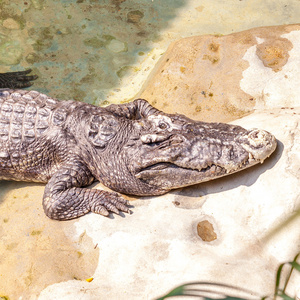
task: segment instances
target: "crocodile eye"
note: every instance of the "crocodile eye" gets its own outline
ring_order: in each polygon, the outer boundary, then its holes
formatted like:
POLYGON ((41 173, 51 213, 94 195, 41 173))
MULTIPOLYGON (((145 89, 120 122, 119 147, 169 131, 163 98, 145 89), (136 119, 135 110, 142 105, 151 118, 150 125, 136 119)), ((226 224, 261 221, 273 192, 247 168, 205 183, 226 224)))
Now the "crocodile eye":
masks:
POLYGON ((166 129, 168 126, 166 123, 162 122, 159 124, 159 128, 162 129, 166 129))

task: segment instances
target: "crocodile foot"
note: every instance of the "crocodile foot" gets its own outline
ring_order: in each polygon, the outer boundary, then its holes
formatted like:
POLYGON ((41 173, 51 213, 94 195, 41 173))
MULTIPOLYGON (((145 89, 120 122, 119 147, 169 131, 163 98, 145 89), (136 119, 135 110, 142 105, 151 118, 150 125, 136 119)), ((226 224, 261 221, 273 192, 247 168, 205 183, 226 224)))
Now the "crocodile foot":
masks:
POLYGON ((39 77, 36 75, 26 75, 28 74, 33 70, 29 69, 28 70, 15 72, 0 73, 0 88, 12 88, 10 89, 23 88, 29 87, 33 84, 31 81, 35 80, 39 77))
MULTIPOLYGON (((91 210, 92 212, 105 216, 109 216, 109 213, 112 212, 116 214, 120 214, 120 211, 128 213, 130 213, 130 211, 128 207, 129 203, 128 201, 123 198, 117 193, 111 192, 101 191, 101 198, 96 197, 94 198, 92 194, 92 199, 90 200, 91 210)), ((94 193, 99 195, 99 191, 95 190, 91 190, 96 192, 94 193)))
POLYGON ((93 212, 105 216, 109 216, 111 212, 116 214, 120 214, 120 212, 131 213, 131 212, 128 206, 129 202, 116 193, 96 189, 76 188, 67 189, 67 190, 52 194, 50 190, 46 187, 43 203, 44 211, 49 218, 59 220, 68 220, 82 216, 90 212, 93 212))

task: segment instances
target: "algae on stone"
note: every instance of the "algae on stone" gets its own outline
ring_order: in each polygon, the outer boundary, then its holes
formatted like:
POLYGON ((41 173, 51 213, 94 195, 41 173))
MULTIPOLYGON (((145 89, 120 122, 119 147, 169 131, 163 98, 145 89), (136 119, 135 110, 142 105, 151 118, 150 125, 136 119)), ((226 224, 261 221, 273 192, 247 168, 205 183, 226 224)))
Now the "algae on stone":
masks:
POLYGON ((19 64, 22 58, 23 50, 19 42, 17 41, 4 41, 4 42, 0 44, 0 63, 7 65, 15 65, 19 64))

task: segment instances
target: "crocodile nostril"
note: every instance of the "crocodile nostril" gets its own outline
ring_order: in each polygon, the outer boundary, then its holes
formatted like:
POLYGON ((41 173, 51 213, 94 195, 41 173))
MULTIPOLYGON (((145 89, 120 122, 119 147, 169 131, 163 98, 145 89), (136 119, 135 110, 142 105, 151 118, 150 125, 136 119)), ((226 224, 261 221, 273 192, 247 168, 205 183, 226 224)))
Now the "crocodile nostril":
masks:
POLYGON ((249 157, 251 160, 254 159, 263 162, 263 160, 272 154, 276 148, 277 144, 275 137, 270 133, 266 131, 262 130, 255 129, 251 131, 241 139, 241 145, 247 152, 251 154, 249 157))
POLYGON ((256 130, 251 131, 249 135, 248 136, 250 144, 255 147, 259 147, 260 145, 264 145, 269 141, 273 141, 273 137, 269 132, 262 130, 254 129, 256 130))
POLYGON ((257 139, 259 136, 260 131, 258 130, 253 130, 249 135, 249 137, 254 138, 252 139, 257 139))

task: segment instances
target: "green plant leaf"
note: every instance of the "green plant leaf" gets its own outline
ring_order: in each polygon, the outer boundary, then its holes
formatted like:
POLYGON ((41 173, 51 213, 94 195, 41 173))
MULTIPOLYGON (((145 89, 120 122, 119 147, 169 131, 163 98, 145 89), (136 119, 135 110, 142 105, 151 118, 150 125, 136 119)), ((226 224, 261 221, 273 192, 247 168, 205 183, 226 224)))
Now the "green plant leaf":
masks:
MULTIPOLYGON (((253 296, 253 292, 242 288, 238 288, 230 285, 216 283, 206 282, 192 282, 177 287, 167 294, 155 300, 163 300, 170 297, 179 296, 185 296, 196 297, 197 299, 202 298, 205 300, 244 300, 248 298, 240 298, 228 295, 227 292, 220 292, 220 288, 228 290, 228 293, 235 291, 246 293, 246 295, 253 296), (212 298, 208 297, 208 293, 212 295, 212 298)), ((257 300, 261 297, 257 296, 257 300)))
POLYGON ((187 285, 182 285, 180 286, 179 286, 174 289, 170 292, 164 296, 163 297, 156 299, 158 300, 162 300, 169 297, 184 295, 183 292, 184 294, 184 287, 187 285))
POLYGON ((300 264, 294 261, 293 262, 289 262, 290 265, 298 271, 300 272, 300 264))
POLYGON ((276 296, 278 296, 285 300, 294 300, 296 299, 289 296, 284 293, 280 293, 276 296))
MULTIPOLYGON (((155 300, 163 300, 167 298, 178 296, 185 296, 196 297, 197 299, 202 298, 205 300, 243 300, 251 298, 254 296, 253 291, 249 291, 245 289, 236 287, 229 285, 217 283, 207 282, 192 282, 185 284, 181 285, 175 288, 167 294, 155 300), (229 296, 227 292, 220 292, 219 288, 227 288, 231 290, 230 294, 234 291, 243 292, 250 296, 245 298, 241 298, 229 296), (207 297, 208 293, 214 294, 213 298, 207 297)), ((293 261, 280 264, 276 274, 276 278, 274 298, 279 297, 284 300, 295 300, 295 299, 284 293, 292 273, 294 269, 300 272, 300 264, 296 261, 300 255, 299 252, 295 257, 293 261), (279 288, 282 270, 285 265, 290 265, 291 269, 285 277, 285 282, 283 290, 279 288)), ((266 300, 269 296, 263 297, 256 295, 257 299, 266 300)))
POLYGON ((280 265, 277 271, 276 277, 275 290, 274 295, 278 295, 280 280, 280 278, 283 266, 286 264, 284 263, 280 265))

